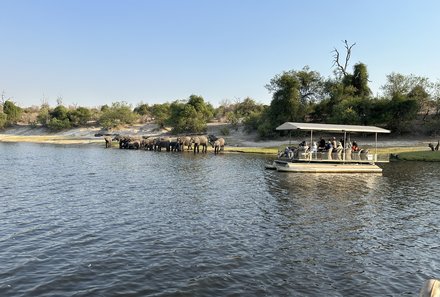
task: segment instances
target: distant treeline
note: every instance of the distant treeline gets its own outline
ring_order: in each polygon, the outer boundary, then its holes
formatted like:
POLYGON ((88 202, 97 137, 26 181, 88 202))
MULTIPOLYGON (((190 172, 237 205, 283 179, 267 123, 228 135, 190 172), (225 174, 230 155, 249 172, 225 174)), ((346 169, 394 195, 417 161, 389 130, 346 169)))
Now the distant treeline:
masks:
MULTIPOLYGON (((276 127, 286 121, 346 124, 375 125, 389 129, 395 134, 412 133, 431 135, 440 134, 440 83, 434 83, 425 77, 395 73, 387 75, 386 82, 381 88, 383 95, 374 97, 369 87, 367 67, 364 63, 356 63, 351 72, 346 69, 350 55, 351 47, 346 43, 347 56, 344 63, 339 61, 339 52, 335 49, 335 69, 333 77, 325 78, 307 66, 300 70, 290 70, 277 75, 265 86, 272 94, 272 102, 268 105, 260 104, 251 98, 230 102, 224 101, 219 107, 215 108, 201 96, 193 95, 186 99, 160 104, 152 104, 140 103, 134 108, 126 102, 117 102, 97 108, 77 107, 66 107, 60 102, 52 109, 47 103, 37 107, 21 108, 10 100, 4 100, 0 113, 0 129, 19 122, 35 125, 41 125, 53 131, 79 127, 97 123, 104 128, 109 129, 119 126, 152 121, 163 127, 171 127, 173 133, 194 133, 206 131, 207 123, 214 120, 230 123, 232 128, 237 128, 240 123, 247 132, 257 131, 261 138, 277 137, 276 127)), ((229 129, 223 129, 222 134, 227 135, 229 129)))

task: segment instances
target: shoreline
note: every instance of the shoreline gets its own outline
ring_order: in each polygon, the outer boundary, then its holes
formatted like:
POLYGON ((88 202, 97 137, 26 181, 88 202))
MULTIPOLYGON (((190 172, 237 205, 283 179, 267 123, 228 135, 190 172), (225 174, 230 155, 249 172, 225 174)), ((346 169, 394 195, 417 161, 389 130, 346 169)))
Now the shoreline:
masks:
MULTIPOLYGON (((92 127, 74 128, 54 133, 52 133, 41 127, 34 127, 27 125, 17 125, 0 132, 0 142, 11 143, 29 143, 63 145, 93 145, 105 147, 105 141, 103 136, 96 137, 95 134, 105 132, 99 127, 92 127)), ((224 137, 226 141, 226 145, 224 149, 224 153, 245 153, 271 155, 276 156, 278 152, 291 143, 295 144, 300 142, 300 137, 289 139, 285 138, 274 140, 256 140, 256 134, 251 134, 245 133, 240 129, 232 130, 230 134, 224 137)), ((417 155, 416 160, 424 161, 431 160, 433 155, 437 155, 436 152, 431 153, 427 143, 435 143, 439 140, 427 137, 421 138, 410 137, 386 137, 378 141, 377 153, 380 155, 387 154, 397 158, 403 153, 402 157, 408 154, 412 155, 408 159, 414 160, 414 155, 417 155)), ((112 134, 148 136, 153 137, 169 136, 166 130, 159 130, 156 124, 151 124, 135 125, 111 131, 112 134)), ((363 138, 358 136, 357 140, 362 143, 364 147, 376 152, 374 145, 374 139, 368 138, 363 138)), ((221 135, 220 130, 221 125, 214 123, 208 125, 207 134, 221 135)), ((117 144, 113 143, 112 148, 118 148, 117 144)), ((208 153, 214 150, 208 146, 208 153)))

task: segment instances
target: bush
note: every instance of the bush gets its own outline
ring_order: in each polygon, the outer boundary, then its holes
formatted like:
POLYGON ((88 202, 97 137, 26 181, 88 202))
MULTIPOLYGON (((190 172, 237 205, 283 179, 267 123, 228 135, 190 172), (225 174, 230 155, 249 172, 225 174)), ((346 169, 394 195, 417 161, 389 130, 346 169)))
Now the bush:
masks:
POLYGON ((107 129, 117 127, 118 125, 131 124, 136 121, 137 115, 133 113, 130 105, 125 102, 114 102, 112 106, 105 110, 100 117, 99 122, 103 128, 107 129))
POLYGON ((75 110, 69 111, 68 113, 68 117, 70 121, 73 126, 82 126, 86 125, 89 120, 91 119, 92 115, 91 111, 88 109, 83 107, 79 107, 75 110))
POLYGON ((68 119, 60 120, 56 118, 52 118, 47 125, 48 129, 52 131, 60 131, 65 129, 69 129, 71 126, 70 122, 68 119))
POLYGON ((4 129, 2 128, 6 127, 7 121, 7 115, 5 113, 1 112, 0 115, 0 129, 4 129))
POLYGON ((3 107, 3 113, 6 114, 7 118, 7 122, 6 125, 10 125, 15 124, 19 121, 22 113, 22 109, 14 104, 12 101, 8 100, 4 102, 3 107))

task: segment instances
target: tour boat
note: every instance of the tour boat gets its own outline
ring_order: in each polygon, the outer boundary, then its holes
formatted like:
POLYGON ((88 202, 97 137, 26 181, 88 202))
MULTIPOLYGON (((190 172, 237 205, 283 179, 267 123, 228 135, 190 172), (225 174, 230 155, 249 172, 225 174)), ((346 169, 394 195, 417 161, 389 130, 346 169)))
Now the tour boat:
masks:
POLYGON ((344 145, 338 149, 330 149, 326 151, 319 151, 313 150, 308 146, 300 147, 290 152, 288 156, 279 155, 278 159, 274 160, 272 164, 267 164, 265 168, 285 172, 312 173, 382 173, 382 168, 377 165, 379 163, 386 163, 390 161, 388 159, 378 159, 377 150, 377 135, 380 133, 390 133, 390 131, 385 129, 373 126, 347 125, 304 123, 286 122, 275 129, 277 130, 298 131, 310 131, 310 146, 313 142, 313 132, 318 131, 337 133, 342 133, 344 145), (350 136, 351 133, 371 133, 375 134, 375 154, 365 149, 352 152, 350 136))

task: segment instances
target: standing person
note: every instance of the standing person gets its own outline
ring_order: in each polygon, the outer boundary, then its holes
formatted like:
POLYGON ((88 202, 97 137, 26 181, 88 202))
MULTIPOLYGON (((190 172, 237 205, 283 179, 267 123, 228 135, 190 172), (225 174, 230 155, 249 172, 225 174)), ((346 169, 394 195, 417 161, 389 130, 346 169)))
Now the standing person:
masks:
POLYGON ((334 149, 338 148, 337 147, 337 144, 336 139, 334 136, 331 140, 331 143, 334 149))
POLYGON ((318 147, 318 151, 322 151, 325 150, 326 144, 326 143, 323 137, 321 137, 319 143, 318 147))

